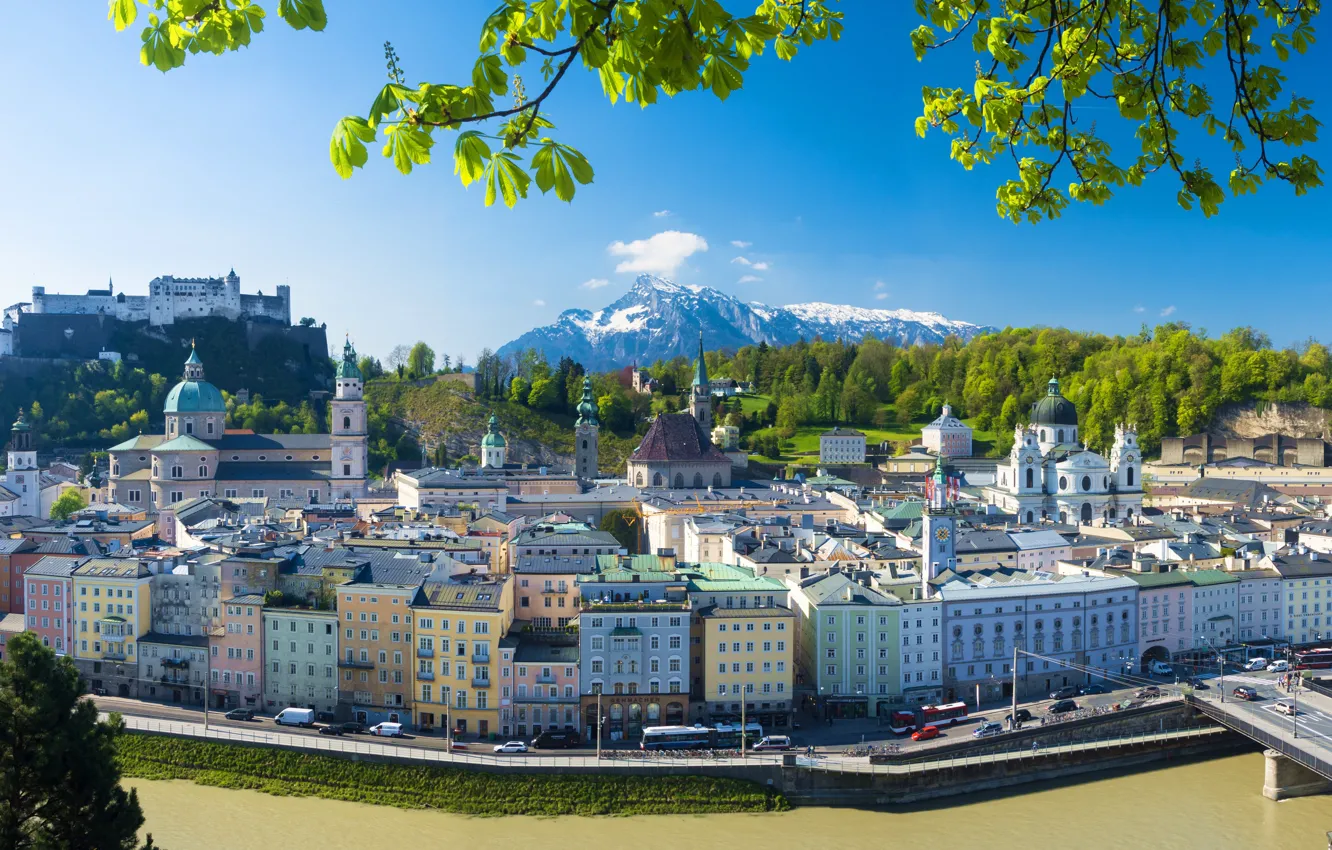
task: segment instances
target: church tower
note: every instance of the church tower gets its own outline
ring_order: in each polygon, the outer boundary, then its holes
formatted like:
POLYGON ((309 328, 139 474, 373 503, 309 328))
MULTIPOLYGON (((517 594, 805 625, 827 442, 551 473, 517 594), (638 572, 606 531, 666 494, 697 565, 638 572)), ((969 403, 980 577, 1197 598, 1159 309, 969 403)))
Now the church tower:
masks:
POLYGON ((703 336, 700 330, 698 358, 690 396, 689 410, 703 430, 704 434, 711 434, 713 425, 711 393, 703 347, 703 336))
POLYGON ((488 430, 481 443, 482 461, 481 465, 482 469, 489 468, 502 469, 506 462, 507 447, 505 439, 499 432, 496 415, 492 414, 488 421, 488 430))
POLYGON ((368 427, 365 402, 363 398, 363 376, 359 368, 354 348, 348 339, 344 345, 343 356, 335 371, 335 393, 331 405, 331 440, 332 460, 330 474, 331 497, 335 500, 360 499, 365 494, 368 462, 368 427))
POLYGON ((11 428, 11 440, 7 456, 7 467, 4 477, 4 485, 17 496, 19 501, 13 512, 17 516, 39 516, 41 488, 31 425, 26 420, 24 412, 21 408, 11 428))
POLYGON ((593 398, 590 377, 584 376, 582 397, 577 407, 578 417, 575 427, 575 473, 581 479, 593 479, 598 473, 598 446, 599 424, 596 417, 597 409, 593 398))
POLYGON ((939 455, 930 485, 929 497, 922 516, 921 550, 922 554, 921 577, 921 593, 923 598, 930 598, 936 591, 930 581, 943 572, 956 569, 955 544, 958 516, 949 496, 949 482, 944 473, 943 460, 939 455))
POLYGON ((1119 492, 1140 492, 1142 488, 1140 472, 1141 466, 1141 452, 1137 440, 1136 426, 1122 423, 1116 426, 1109 463, 1115 483, 1115 489, 1119 492))

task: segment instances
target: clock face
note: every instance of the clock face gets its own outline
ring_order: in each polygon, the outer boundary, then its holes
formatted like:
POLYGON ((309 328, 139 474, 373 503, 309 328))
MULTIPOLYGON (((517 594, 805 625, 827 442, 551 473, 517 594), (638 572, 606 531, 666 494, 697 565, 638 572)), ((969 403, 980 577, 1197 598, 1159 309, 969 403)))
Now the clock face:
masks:
POLYGON ((1034 458, 1030 456, 1028 456, 1026 460, 1026 463, 1030 465, 1034 463, 1034 458))
POLYGON ((946 527, 940 527, 935 532, 936 538, 940 541, 946 541, 950 535, 950 530, 946 527))
POLYGON ((1134 458, 1132 454, 1128 454, 1130 455, 1126 455, 1125 459, 1127 462, 1131 462, 1135 459, 1134 458))

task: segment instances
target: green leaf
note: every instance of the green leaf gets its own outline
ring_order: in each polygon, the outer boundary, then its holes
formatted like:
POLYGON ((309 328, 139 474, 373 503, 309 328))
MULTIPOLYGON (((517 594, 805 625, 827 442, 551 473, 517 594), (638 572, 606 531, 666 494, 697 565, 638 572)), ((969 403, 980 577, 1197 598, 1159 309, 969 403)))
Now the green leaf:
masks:
POLYGON ((141 35, 142 44, 140 58, 142 65, 154 67, 163 72, 182 65, 185 60, 185 50, 177 46, 173 41, 170 34, 170 24, 164 20, 144 29, 141 35))
POLYGON ((543 138, 541 147, 533 157, 532 164, 536 169, 536 181, 543 194, 554 188, 559 199, 568 202, 572 200, 576 190, 574 181, 585 185, 593 181, 593 169, 584 156, 573 148, 559 144, 548 138, 543 138))
POLYGON ((110 0, 108 15, 108 19, 112 20, 117 31, 122 31, 134 23, 137 15, 137 0, 110 0))
POLYGON ((786 61, 793 59, 796 55, 798 51, 798 46, 794 39, 783 36, 776 39, 776 53, 779 59, 786 61))
POLYGON ((330 159, 337 173, 345 179, 350 177, 354 168, 364 166, 367 160, 367 151, 364 143, 374 141, 376 136, 375 131, 366 120, 358 116, 348 116, 340 120, 336 126, 330 142, 330 159))
POLYGON ((433 144, 433 137, 420 127, 404 124, 398 124, 386 128, 386 143, 383 149, 383 155, 387 157, 391 156, 395 165, 402 174, 410 174, 414 165, 427 164, 430 160, 430 149, 433 144))
POLYGON ((502 69, 500 56, 492 54, 480 56, 474 66, 472 74, 473 85, 476 89, 502 95, 508 91, 508 76, 502 69))
POLYGON ((390 83, 385 85, 377 95, 370 109, 368 120, 370 127, 377 127, 383 118, 399 109, 403 101, 413 101, 419 98, 417 91, 396 83, 390 83))
POLYGON ((314 31, 322 31, 328 23, 322 0, 280 0, 279 7, 279 14, 289 25, 298 30, 308 28, 314 31))
POLYGON ((491 150, 479 132, 474 130, 460 133, 455 144, 455 174, 459 175, 462 183, 465 187, 484 176, 486 163, 492 156, 491 150))
POLYGON ((498 196, 502 196, 506 205, 511 208, 515 205, 519 197, 526 198, 530 177, 522 168, 516 155, 509 152, 501 152, 490 159, 486 168, 486 189, 485 206, 492 206, 498 196))
POLYGON ((725 54, 713 54, 707 59, 703 69, 702 77, 704 84, 708 85, 716 96, 724 101, 732 91, 740 89, 743 83, 742 74, 733 62, 733 58, 725 54))

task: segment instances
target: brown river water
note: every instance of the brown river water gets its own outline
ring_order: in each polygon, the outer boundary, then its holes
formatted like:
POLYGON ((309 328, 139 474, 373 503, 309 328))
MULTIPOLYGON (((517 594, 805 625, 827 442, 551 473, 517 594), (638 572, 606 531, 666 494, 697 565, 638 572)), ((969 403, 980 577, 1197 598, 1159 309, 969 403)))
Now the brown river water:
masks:
POLYGON ((134 781, 147 817, 146 829, 165 850, 263 850, 309 848, 324 850, 412 850, 450 846, 468 849, 538 847, 544 850, 628 846, 641 850, 739 850, 746 847, 882 848, 887 847, 1010 850, 1129 848, 1228 850, 1325 850, 1332 825, 1332 795, 1274 803, 1262 797, 1263 757, 1250 754, 1062 785, 1031 786, 1024 793, 956 800, 907 811, 868 811, 807 807, 780 814, 582 818, 482 818, 308 798, 275 797, 255 792, 217 789, 184 782, 134 781))

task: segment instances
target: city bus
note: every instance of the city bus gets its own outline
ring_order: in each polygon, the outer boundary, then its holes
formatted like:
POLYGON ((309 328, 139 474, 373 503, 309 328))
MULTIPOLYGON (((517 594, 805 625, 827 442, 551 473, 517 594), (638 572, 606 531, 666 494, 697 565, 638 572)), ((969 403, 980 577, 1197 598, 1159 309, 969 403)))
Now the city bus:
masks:
MULTIPOLYGON (((645 727, 640 745, 641 750, 690 749, 710 749, 714 748, 739 749, 741 734, 739 723, 731 725, 721 724, 715 727, 693 726, 669 726, 645 727)), ((761 725, 755 722, 748 722, 744 728, 748 747, 762 739, 763 733, 761 725)))
POLYGON ((1332 668, 1332 648, 1320 648, 1294 652, 1294 669, 1313 669, 1332 668))
POLYGON ((894 734, 905 734, 928 725, 942 727, 965 721, 968 717, 968 707, 963 701, 939 705, 925 705, 915 710, 896 710, 891 712, 888 727, 894 734))

